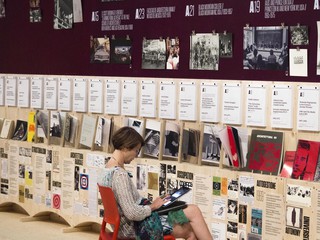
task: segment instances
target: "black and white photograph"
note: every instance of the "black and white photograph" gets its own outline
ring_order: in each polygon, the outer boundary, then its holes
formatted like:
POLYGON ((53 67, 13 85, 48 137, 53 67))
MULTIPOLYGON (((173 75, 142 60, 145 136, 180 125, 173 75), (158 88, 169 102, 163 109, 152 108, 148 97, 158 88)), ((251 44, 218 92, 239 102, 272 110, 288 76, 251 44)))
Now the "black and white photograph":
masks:
POLYGON ((1 184, 1 194, 8 195, 8 188, 9 188, 7 184, 1 184))
POLYGON ((51 111, 50 114, 50 132, 49 130, 50 136, 54 137, 58 137, 60 138, 62 134, 61 127, 61 120, 60 113, 57 111, 51 111))
POLYGON ((243 69, 262 70, 278 70, 287 71, 289 62, 288 53, 288 26, 262 26, 260 27, 244 27, 243 52, 243 69))
POLYGON ((25 165, 23 164, 19 164, 19 178, 24 179, 25 177, 25 165))
POLYGON ((146 190, 147 186, 147 167, 146 165, 138 164, 137 167, 137 189, 140 190, 146 190))
POLYGON ((167 172, 166 174, 167 166, 168 165, 161 163, 160 166, 159 183, 159 196, 166 194, 166 178, 167 172))
POLYGON ((187 156, 197 157, 198 155, 199 149, 198 149, 200 138, 200 131, 199 131, 195 129, 183 129, 182 149, 183 160, 184 159, 185 160, 189 157, 187 156))
POLYGON ((292 206, 287 206, 286 209, 286 225, 292 227, 298 228, 301 229, 302 227, 302 217, 303 209, 301 208, 296 207, 292 206))
POLYGON ((110 41, 108 37, 100 37, 94 38, 92 35, 90 38, 90 52, 91 54, 90 59, 90 63, 110 63, 110 41))
POLYGON ((180 51, 179 42, 179 38, 172 38, 174 39, 167 38, 166 41, 166 49, 167 53, 166 68, 168 70, 177 70, 179 67, 179 59, 180 51))
POLYGON ((162 39, 143 39, 142 46, 142 69, 165 69, 166 67, 166 41, 162 39))
POLYGON ((233 37, 232 33, 220 33, 219 36, 220 48, 219 46, 220 54, 220 58, 229 58, 233 57, 233 37))
POLYGON ((159 154, 160 138, 160 131, 155 130, 146 128, 145 133, 145 139, 144 154, 153 157, 158 158, 159 154))
POLYGON ((227 212, 227 218, 230 220, 237 220, 238 218, 238 202, 236 200, 228 199, 227 208, 228 209, 227 212))
POLYGON ((5 5, 4 0, 0 0, 0 18, 4 18, 5 16, 5 5))
POLYGON ((239 212, 238 216, 239 214, 238 222, 241 223, 246 224, 247 222, 247 205, 239 204, 239 212))
POLYGON ((19 120, 17 120, 16 125, 14 132, 14 134, 12 138, 12 140, 26 141, 27 139, 27 121, 19 120))
POLYGON ((227 232, 237 234, 238 230, 238 224, 235 222, 228 221, 227 226, 227 232))
POLYGON ((292 45, 309 45, 309 41, 308 26, 303 26, 297 25, 299 26, 290 26, 290 41, 292 45))
POLYGON ((219 34, 207 33, 209 34, 192 34, 190 38, 190 62, 189 66, 190 70, 218 70, 219 64, 219 34))
POLYGON ((111 61, 109 62, 116 64, 131 64, 132 58, 132 41, 128 38, 112 38, 110 41, 110 49, 111 61))
POLYGON ((128 126, 134 128, 141 136, 143 135, 144 127, 144 121, 137 118, 133 118, 129 117, 128 118, 124 118, 123 121, 123 126, 128 126))
POLYGON ((304 206, 311 206, 311 187, 295 185, 291 184, 287 184, 287 191, 286 198, 287 202, 291 203, 292 204, 298 204, 304 206))
POLYGON ((221 139, 220 141, 219 134, 215 131, 214 126, 208 125, 204 125, 203 145, 202 148, 202 161, 205 162, 212 163, 216 165, 218 165, 220 161, 221 139))
POLYGON ((254 199, 255 187, 255 182, 253 177, 251 176, 239 176, 239 200, 240 202, 253 203, 254 199))
POLYGON ((177 158, 178 156, 179 149, 180 131, 180 125, 176 123, 172 122, 167 122, 166 125, 165 136, 164 143, 164 147, 163 156, 177 158))
POLYGON ((54 29, 71 29, 73 25, 73 0, 54 0, 54 29))
POLYGON ((174 191, 175 190, 178 188, 178 180, 174 178, 167 178, 167 194, 172 194, 174 191))
POLYGON ((42 16, 40 6, 40 0, 29 0, 29 4, 30 8, 29 12, 30 20, 31 23, 41 22, 42 18, 42 16))

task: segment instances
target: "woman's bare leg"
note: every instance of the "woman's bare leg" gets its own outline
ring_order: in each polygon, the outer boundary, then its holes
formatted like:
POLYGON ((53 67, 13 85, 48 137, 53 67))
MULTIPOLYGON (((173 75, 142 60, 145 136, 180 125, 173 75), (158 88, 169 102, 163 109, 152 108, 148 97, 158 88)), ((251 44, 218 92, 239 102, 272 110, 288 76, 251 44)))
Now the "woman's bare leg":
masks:
POLYGON ((212 237, 209 230, 207 225, 200 210, 197 205, 191 204, 186 208, 184 209, 183 210, 186 216, 189 220, 193 231, 196 237, 196 239, 203 240, 212 240, 212 237))

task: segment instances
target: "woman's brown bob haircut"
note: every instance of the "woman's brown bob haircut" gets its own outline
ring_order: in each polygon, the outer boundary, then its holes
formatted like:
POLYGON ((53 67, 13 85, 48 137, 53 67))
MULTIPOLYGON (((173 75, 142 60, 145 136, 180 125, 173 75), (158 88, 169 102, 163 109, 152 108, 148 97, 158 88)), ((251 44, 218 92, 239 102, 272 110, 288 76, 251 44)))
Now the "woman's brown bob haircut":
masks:
POLYGON ((112 138, 112 143, 115 149, 119 150, 126 149, 131 150, 133 149, 140 144, 141 144, 141 147, 144 146, 144 140, 140 134, 134 129, 130 127, 123 127, 121 128, 115 132, 112 138))

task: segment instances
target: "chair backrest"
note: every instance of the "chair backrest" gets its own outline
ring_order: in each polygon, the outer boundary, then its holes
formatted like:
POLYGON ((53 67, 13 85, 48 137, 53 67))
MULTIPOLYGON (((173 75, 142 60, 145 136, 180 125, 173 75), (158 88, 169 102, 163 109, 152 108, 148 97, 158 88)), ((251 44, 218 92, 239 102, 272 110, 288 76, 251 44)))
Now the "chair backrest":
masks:
POLYGON ((118 234, 120 223, 120 217, 119 213, 118 208, 114 194, 111 188, 110 187, 102 186, 98 184, 98 186, 102 201, 104 209, 104 216, 103 218, 105 222, 114 226, 113 233, 116 237, 118 234))

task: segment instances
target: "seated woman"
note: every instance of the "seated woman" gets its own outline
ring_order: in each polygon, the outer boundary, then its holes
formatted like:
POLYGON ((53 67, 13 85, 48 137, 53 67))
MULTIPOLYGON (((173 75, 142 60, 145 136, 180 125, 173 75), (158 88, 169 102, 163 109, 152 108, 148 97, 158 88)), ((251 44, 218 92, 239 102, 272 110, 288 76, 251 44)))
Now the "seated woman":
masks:
MULTIPOLYGON (((141 148, 144 144, 144 141, 140 134, 130 127, 122 127, 113 135, 112 142, 115 149, 110 160, 107 162, 105 173, 112 172, 112 174, 104 174, 100 177, 99 184, 109 186, 112 188, 117 202, 120 214, 120 226, 119 237, 136 237, 134 225, 134 221, 141 221, 152 214, 153 211, 161 207, 167 200, 164 198, 157 197, 150 205, 140 205, 142 198, 127 172, 124 168, 124 164, 130 164, 133 159, 139 154, 141 148)), ((171 212, 167 215, 161 215, 160 217, 164 234, 171 234, 177 238, 184 238, 190 240, 195 240, 199 239, 204 240, 211 240, 212 238, 206 223, 199 208, 196 205, 190 204, 185 209, 171 212)))

